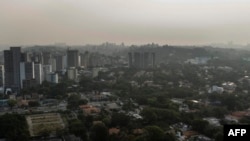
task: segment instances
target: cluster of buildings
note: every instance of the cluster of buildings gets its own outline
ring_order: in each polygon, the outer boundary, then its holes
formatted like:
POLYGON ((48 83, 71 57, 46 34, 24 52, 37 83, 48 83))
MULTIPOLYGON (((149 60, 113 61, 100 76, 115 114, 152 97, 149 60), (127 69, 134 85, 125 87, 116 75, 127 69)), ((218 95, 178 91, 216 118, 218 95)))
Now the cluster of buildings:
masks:
POLYGON ((147 68, 151 68, 155 67, 155 58, 156 56, 154 52, 146 52, 142 51, 140 52, 130 52, 128 53, 129 61, 129 67, 132 68, 143 68, 143 69, 147 68))
POLYGON ((106 63, 112 64, 113 58, 109 58, 100 54, 96 53, 91 53, 87 52, 81 53, 78 50, 68 49, 65 54, 61 54, 57 52, 50 52, 46 51, 42 52, 22 52, 21 47, 10 47, 10 50, 4 50, 4 65, 0 65, 0 91, 3 93, 19 93, 22 88, 26 88, 41 84, 44 80, 53 83, 58 83, 61 77, 59 76, 66 76, 68 79, 76 81, 78 80, 79 70, 83 68, 91 68, 103 66, 106 63))

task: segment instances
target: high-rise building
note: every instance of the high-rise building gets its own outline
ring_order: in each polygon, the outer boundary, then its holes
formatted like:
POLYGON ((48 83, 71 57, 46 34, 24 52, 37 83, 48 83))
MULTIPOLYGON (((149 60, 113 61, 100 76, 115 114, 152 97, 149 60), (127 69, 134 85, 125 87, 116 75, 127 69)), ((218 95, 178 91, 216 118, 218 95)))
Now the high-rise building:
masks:
POLYGON ((52 72, 52 66, 50 65, 43 65, 43 80, 47 80, 48 81, 46 78, 48 77, 46 76, 52 72))
POLYGON ((72 67, 73 68, 69 68, 67 71, 67 73, 68 79, 76 81, 78 78, 78 72, 76 68, 72 67))
POLYGON ((33 53, 32 60, 33 62, 43 64, 43 62, 42 53, 33 53))
POLYGON ((152 59, 151 57, 151 67, 155 67, 156 56, 154 52, 152 52, 151 55, 152 59))
POLYGON ((67 55, 64 55, 62 59, 63 59, 63 69, 67 69, 68 68, 67 61, 67 55))
POLYGON ((51 54, 50 52, 43 52, 42 55, 42 64, 45 65, 50 65, 51 63, 51 57, 52 59, 51 54))
POLYGON ((31 62, 31 54, 28 52, 24 53, 21 53, 21 61, 24 62, 31 62))
POLYGON ((87 68, 89 67, 89 52, 87 51, 83 54, 81 54, 81 66, 85 66, 83 67, 87 68))
POLYGON ((133 67, 133 63, 131 62, 133 62, 132 57, 132 53, 130 51, 128 54, 129 59, 128 57, 129 61, 128 64, 129 62, 129 66, 130 68, 133 67))
POLYGON ((150 66, 149 59, 149 52, 144 52, 143 55, 143 68, 148 68, 150 66))
POLYGON ((5 82, 4 77, 4 65, 0 65, 0 87, 4 87, 5 82))
POLYGON ((63 60, 63 56, 61 55, 57 55, 56 57, 55 55, 56 65, 56 71, 60 71, 63 70, 63 65, 64 67, 63 60))
POLYGON ((5 84, 6 88, 11 88, 13 92, 15 92, 19 93, 20 91, 20 71, 21 53, 21 47, 10 47, 10 50, 4 50, 4 56, 5 74, 5 84))
POLYGON ((155 53, 153 52, 133 52, 135 53, 129 52, 128 55, 129 67, 132 68, 151 68, 155 67, 155 53))
POLYGON ((26 79, 22 81, 22 87, 25 88, 35 87, 37 84, 35 79, 26 79))
POLYGON ((44 80, 43 76, 43 72, 42 65, 40 64, 35 64, 34 67, 35 75, 35 79, 37 84, 42 84, 43 80, 44 80))
POLYGON ((79 67, 79 54, 78 50, 68 50, 67 53, 67 66, 68 68, 73 67, 77 67, 75 68, 79 67))
POLYGON ((35 78, 34 66, 34 62, 21 62, 20 65, 20 80, 21 88, 23 88, 23 81, 26 80, 30 80, 35 78))
POLYGON ((141 63, 140 65, 141 61, 141 53, 139 52, 135 52, 134 55, 134 60, 133 67, 137 68, 141 68, 141 63))
POLYGON ((91 53, 89 56, 89 62, 88 66, 91 68, 96 67, 101 67, 102 65, 102 60, 103 62, 102 58, 103 59, 101 55, 97 53, 91 53))
POLYGON ((50 62, 51 62, 52 70, 54 73, 56 70, 56 59, 54 58, 52 58, 50 62))

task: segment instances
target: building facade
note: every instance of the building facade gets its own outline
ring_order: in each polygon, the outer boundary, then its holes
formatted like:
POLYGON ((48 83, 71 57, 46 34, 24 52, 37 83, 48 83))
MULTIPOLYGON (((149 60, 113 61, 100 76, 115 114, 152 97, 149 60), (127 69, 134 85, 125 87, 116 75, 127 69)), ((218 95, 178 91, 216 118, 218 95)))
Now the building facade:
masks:
POLYGON ((79 54, 78 50, 68 50, 67 53, 67 66, 68 68, 73 67, 77 67, 75 68, 79 67, 79 54))
POLYGON ((44 80, 43 77, 43 73, 42 64, 34 64, 35 79, 37 84, 42 84, 43 80, 44 80))
POLYGON ((21 53, 21 47, 10 47, 10 50, 4 50, 4 54, 5 76, 5 84, 6 88, 11 88, 13 92, 15 92, 19 93, 20 91, 21 86, 20 81, 20 71, 21 53))
POLYGON ((34 63, 35 62, 21 62, 20 65, 20 80, 21 88, 23 88, 23 82, 24 80, 28 80, 35 79, 34 63))
POLYGON ((4 87, 5 83, 4 70, 4 65, 0 65, 0 87, 4 87))
POLYGON ((150 68, 154 68, 155 66, 155 58, 156 56, 154 52, 149 52, 145 51, 147 52, 129 52, 128 55, 128 63, 130 68, 143 68, 141 69, 150 68))

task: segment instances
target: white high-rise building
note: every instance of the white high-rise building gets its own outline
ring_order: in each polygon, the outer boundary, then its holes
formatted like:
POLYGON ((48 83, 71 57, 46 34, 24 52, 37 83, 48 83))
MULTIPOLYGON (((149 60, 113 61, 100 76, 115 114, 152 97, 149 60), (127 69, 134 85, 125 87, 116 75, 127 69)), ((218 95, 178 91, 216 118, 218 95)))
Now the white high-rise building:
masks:
POLYGON ((63 69, 66 69, 68 67, 67 62, 67 55, 64 55, 63 58, 63 69))
POLYGON ((42 64, 37 64, 33 65, 35 66, 35 77, 37 84, 42 84, 42 83, 44 79, 43 77, 43 73, 42 64))
POLYGON ((47 78, 47 74, 51 73, 52 71, 52 66, 50 65, 43 65, 43 80, 47 80, 48 82, 47 78))
POLYGON ((78 73, 76 68, 72 67, 67 70, 68 79, 76 81, 78 78, 78 73))
POLYGON ((54 59, 51 59, 52 71, 53 72, 57 71, 56 70, 56 59, 52 58, 54 59))

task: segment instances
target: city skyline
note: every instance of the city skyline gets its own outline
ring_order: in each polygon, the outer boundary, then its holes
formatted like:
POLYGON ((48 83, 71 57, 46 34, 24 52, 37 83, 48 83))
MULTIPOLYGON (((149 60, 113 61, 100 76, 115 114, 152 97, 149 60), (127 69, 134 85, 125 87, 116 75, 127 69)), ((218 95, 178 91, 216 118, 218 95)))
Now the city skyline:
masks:
POLYGON ((215 43, 226 43, 231 41, 241 44, 248 44, 250 32, 248 13, 250 13, 250 2, 246 0, 191 0, 187 1, 183 0, 129 0, 125 1, 119 0, 105 0, 107 1, 95 0, 88 1, 66 0, 57 1, 45 0, 39 0, 35 1, 29 0, 23 1, 11 0, 13 1, 3 0, 0 3, 0 16, 1 22, 0 45, 27 45, 42 44, 65 43, 71 45, 98 44, 105 42, 111 42, 119 44, 123 42, 128 45, 135 44, 145 44, 154 42, 158 44, 195 45, 215 43))

